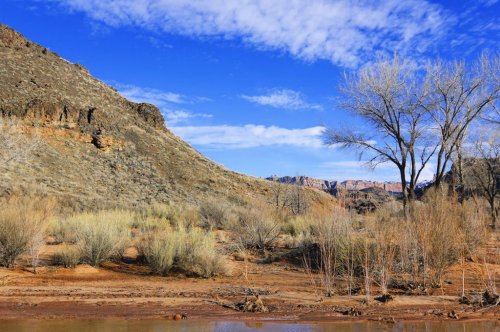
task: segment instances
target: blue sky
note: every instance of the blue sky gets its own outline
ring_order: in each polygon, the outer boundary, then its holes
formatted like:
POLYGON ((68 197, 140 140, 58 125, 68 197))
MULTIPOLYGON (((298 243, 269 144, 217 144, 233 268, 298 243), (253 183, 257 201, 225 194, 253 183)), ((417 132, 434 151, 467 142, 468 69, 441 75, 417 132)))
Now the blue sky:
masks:
MULTIPOLYGON (((305 0, 190 0, 1 0, 0 21, 23 33, 28 38, 46 46, 71 62, 83 64, 96 77, 114 86, 131 100, 150 102, 158 106, 166 118, 167 127, 211 159, 233 170, 256 176, 283 175, 306 175, 327 179, 398 180, 398 173, 389 165, 382 165, 375 171, 365 168, 355 152, 323 147, 321 140, 323 127, 354 126, 361 130, 371 130, 361 122, 335 106, 339 81, 343 72, 355 70, 368 63, 380 54, 398 54, 419 64, 429 58, 460 59, 473 59, 483 50, 498 50, 500 30, 500 2, 493 0, 458 1, 394 0, 389 1, 305 0)), ((422 180, 432 178, 432 164, 422 175, 422 180)))

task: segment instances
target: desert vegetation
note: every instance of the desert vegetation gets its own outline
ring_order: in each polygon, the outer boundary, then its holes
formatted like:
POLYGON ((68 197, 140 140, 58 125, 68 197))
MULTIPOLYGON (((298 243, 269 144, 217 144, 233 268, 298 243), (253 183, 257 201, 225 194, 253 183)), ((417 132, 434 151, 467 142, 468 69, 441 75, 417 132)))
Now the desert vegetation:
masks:
MULTIPOLYGON (((97 267, 111 261, 121 262, 127 250, 135 249, 137 258, 127 263, 147 266, 151 274, 163 276, 180 275, 204 278, 231 275, 233 256, 244 254, 244 259, 269 265, 278 260, 290 260, 302 270, 305 278, 321 296, 332 297, 338 294, 356 295, 361 294, 369 301, 374 298, 386 302, 402 289, 411 294, 429 294, 431 289, 442 287, 446 275, 451 269, 464 266, 467 261, 479 262, 483 266, 484 290, 496 295, 496 280, 490 264, 480 250, 491 232, 488 227, 488 205, 485 199, 478 196, 461 199, 458 194, 447 187, 429 189, 420 200, 413 203, 406 216, 401 202, 393 201, 372 213, 359 214, 338 204, 328 208, 317 208, 301 214, 276 208, 272 202, 249 202, 239 205, 226 202, 217 208, 215 201, 203 202, 198 206, 173 204, 157 205, 135 211, 113 210, 69 214, 55 213, 53 200, 24 200, 14 197, 3 202, 6 207, 0 214, 0 256, 2 265, 9 268, 22 263, 22 255, 35 272, 39 262, 39 254, 46 241, 58 245, 48 264, 68 268, 84 263, 97 267)), ((461 297, 472 291, 463 283, 461 297)))
POLYGON ((18 257, 22 254, 29 253, 31 257, 30 262, 35 273, 38 263, 38 258, 40 250, 45 241, 44 235, 54 206, 53 201, 42 199, 35 199, 28 197, 21 198, 14 196, 6 200, 0 214, 0 265, 7 267, 13 267, 18 257))
POLYGON ((181 224, 174 228, 170 227, 166 227, 162 229, 146 235, 143 241, 140 245, 140 252, 151 269, 152 273, 162 275, 167 275, 172 268, 180 270, 188 274, 204 277, 229 274, 229 270, 224 258, 217 251, 215 240, 213 235, 198 227, 192 227, 188 228, 181 224))

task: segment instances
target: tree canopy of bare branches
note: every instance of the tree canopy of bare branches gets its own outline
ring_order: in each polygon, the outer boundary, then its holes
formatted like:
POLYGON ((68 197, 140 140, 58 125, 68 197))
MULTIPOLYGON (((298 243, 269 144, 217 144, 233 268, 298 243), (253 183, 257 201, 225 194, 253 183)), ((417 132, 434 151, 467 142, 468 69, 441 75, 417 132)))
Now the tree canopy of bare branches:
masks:
POLYGON ((371 136, 356 130, 325 130, 325 144, 330 145, 339 144, 345 148, 357 148, 361 153, 369 151, 370 157, 369 164, 375 168, 378 164, 389 162, 395 165, 399 171, 402 185, 404 204, 414 196, 414 190, 421 173, 435 151, 436 147, 428 137, 425 109, 420 106, 427 102, 430 97, 430 82, 425 76, 419 75, 410 64, 397 58, 391 59, 382 59, 370 66, 364 68, 358 73, 344 76, 344 82, 341 87, 342 97, 341 107, 352 112, 366 121, 374 128, 379 136, 371 136))
POLYGON ((463 173, 463 180, 465 189, 473 194, 478 193, 486 197, 490 209, 491 217, 491 224, 492 228, 496 228, 496 224, 500 213, 499 198, 500 200, 500 131, 496 130, 487 140, 478 139, 463 161, 462 171, 463 173))
POLYGON ((340 107, 351 112, 369 124, 374 130, 372 135, 355 129, 342 130, 337 128, 325 130, 325 145, 339 145, 344 148, 354 148, 361 154, 368 152, 369 156, 368 164, 373 167, 383 163, 392 163, 398 170, 401 179, 404 205, 415 197, 415 189, 424 168, 435 162, 435 185, 439 186, 449 168, 452 156, 462 145, 472 123, 487 116, 489 121, 495 124, 500 87, 498 55, 483 55, 469 67, 463 62, 451 62, 437 61, 429 63, 425 68, 419 68, 397 57, 390 59, 384 57, 352 74, 345 74, 341 89, 341 98, 340 107))
POLYGON ((460 148, 469 128, 473 121, 483 116, 492 121, 500 121, 500 119, 495 119, 495 112, 498 112, 495 105, 499 97, 500 85, 499 77, 500 65, 498 57, 489 57, 483 54, 476 62, 469 66, 462 62, 448 62, 438 61, 428 65, 427 72, 432 82, 432 96, 430 104, 422 104, 435 124, 438 132, 439 146, 436 155, 435 185, 439 186, 447 171, 448 164, 455 150, 460 148))
POLYGON ((271 194, 272 194, 269 201, 270 205, 274 208, 276 212, 285 213, 290 213, 294 215, 300 215, 305 214, 308 210, 310 205, 307 197, 304 192, 305 189, 298 184, 291 185, 291 184, 274 183, 270 188, 271 194))

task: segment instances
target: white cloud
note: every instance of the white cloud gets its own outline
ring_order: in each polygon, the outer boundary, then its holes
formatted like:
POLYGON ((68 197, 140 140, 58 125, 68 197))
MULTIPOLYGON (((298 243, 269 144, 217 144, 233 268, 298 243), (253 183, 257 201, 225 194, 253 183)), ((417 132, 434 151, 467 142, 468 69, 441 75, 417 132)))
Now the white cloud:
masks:
MULTIPOLYGON (((325 162, 320 165, 320 167, 325 168, 337 168, 335 167, 344 168, 370 168, 368 164, 364 161, 352 160, 346 160, 344 161, 339 161, 325 162)), ((377 166, 377 168, 391 169, 395 167, 392 164, 388 163, 382 163, 377 166)))
POLYGON ((423 52, 438 39, 442 37, 451 26, 450 21, 453 21, 441 6, 428 0, 389 0, 385 1, 355 0, 243 0, 236 1, 214 0, 48 0, 57 2, 73 10, 84 12, 93 19, 112 26, 131 25, 194 37, 215 36, 221 38, 238 38, 249 44, 265 49, 281 50, 299 58, 307 60, 325 59, 344 66, 354 66, 372 56, 375 51, 404 53, 410 49, 413 54, 423 52))
POLYGON ((169 128, 176 134, 191 144, 195 145, 218 148, 247 148, 278 145, 285 145, 308 148, 319 148, 323 146, 322 141, 322 135, 324 128, 320 126, 301 129, 290 129, 273 126, 266 126, 260 125, 248 124, 243 126, 230 126, 226 125, 216 126, 181 126, 169 128))
POLYGON ((157 89, 149 88, 145 88, 126 84, 116 83, 114 85, 120 93, 128 99, 135 102, 145 102, 150 103, 160 108, 166 105, 171 103, 178 104, 186 103, 185 96, 174 92, 162 91, 157 89))
POLYGON ((193 118, 209 118, 214 117, 210 114, 200 113, 193 113, 188 111, 182 110, 168 110, 162 109, 162 113, 163 112, 165 116, 165 120, 168 126, 172 126, 180 123, 185 122, 193 118))
POLYGON ((208 101, 208 98, 200 97, 188 98, 185 96, 178 93, 171 92, 150 88, 145 88, 127 84, 116 83, 112 83, 123 96, 128 99, 135 102, 146 102, 157 106, 163 114, 166 122, 168 126, 176 125, 187 121, 194 118, 211 118, 212 114, 200 113, 195 113, 185 110, 175 108, 179 104, 184 104, 194 102, 201 102, 208 101))
POLYGON ((323 109, 321 105, 307 103, 301 93, 292 90, 286 89, 282 89, 280 90, 273 90, 269 93, 265 95, 254 96, 244 95, 240 96, 244 99, 251 102, 266 106, 271 106, 276 108, 291 109, 295 110, 300 109, 310 109, 321 110, 323 109))

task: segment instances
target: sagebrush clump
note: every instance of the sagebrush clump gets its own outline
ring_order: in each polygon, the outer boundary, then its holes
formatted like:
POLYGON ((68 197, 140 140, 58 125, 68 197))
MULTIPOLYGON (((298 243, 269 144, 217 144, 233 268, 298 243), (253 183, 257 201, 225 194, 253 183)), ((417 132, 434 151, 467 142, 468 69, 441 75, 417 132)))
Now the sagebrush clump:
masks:
POLYGON ((259 206, 259 208, 255 207, 251 207, 238 211, 238 218, 236 224, 232 227, 242 246, 249 249, 256 249, 263 250, 270 247, 276 240, 280 233, 280 224, 276 217, 269 211, 259 206))
POLYGON ((80 252, 83 261, 95 266, 99 265, 103 262, 112 258, 121 258, 130 241, 130 231, 135 218, 132 213, 121 211, 102 211, 95 213, 84 213, 76 215, 70 218, 69 225, 75 223, 78 230, 76 237, 76 242, 80 252))
POLYGON ((153 234, 148 234, 141 243, 140 250, 151 270, 152 274, 165 275, 169 273, 173 266, 176 253, 177 240, 174 232, 164 230, 153 234))
POLYGON ((79 264, 81 260, 81 256, 80 251, 78 247, 65 244, 62 248, 59 249, 57 253, 54 254, 52 258, 54 263, 55 264, 64 266, 66 268, 74 268, 79 264))
POLYGON ((227 274, 229 272, 224 257, 217 252, 215 239, 211 233, 208 233, 199 228, 193 227, 190 228, 180 225, 175 228, 168 227, 156 230, 152 233, 145 236, 141 245, 141 252, 151 269, 152 273, 156 274, 165 275, 169 273, 171 269, 175 268, 185 273, 191 274, 203 277, 208 277, 227 274))
POLYGON ((201 205, 199 211, 202 223, 202 227, 208 230, 220 229, 224 229, 227 225, 228 212, 228 208, 226 204, 219 201, 213 200, 205 200, 201 205))
POLYGON ((35 269, 38 262, 38 254, 44 242, 43 234, 44 234, 50 217, 51 217, 54 205, 53 201, 46 199, 42 199, 11 197, 4 203, 0 215, 0 265, 10 268, 13 267, 18 256, 29 251, 33 259, 32 264, 35 269))

